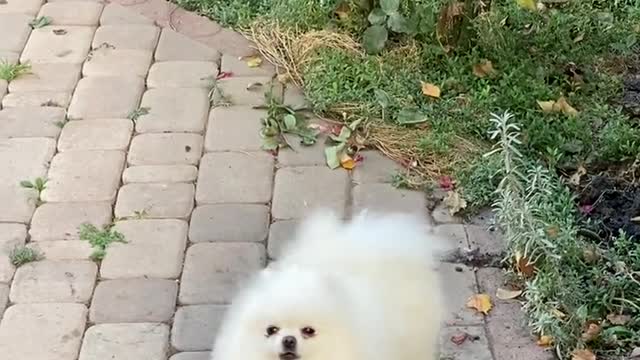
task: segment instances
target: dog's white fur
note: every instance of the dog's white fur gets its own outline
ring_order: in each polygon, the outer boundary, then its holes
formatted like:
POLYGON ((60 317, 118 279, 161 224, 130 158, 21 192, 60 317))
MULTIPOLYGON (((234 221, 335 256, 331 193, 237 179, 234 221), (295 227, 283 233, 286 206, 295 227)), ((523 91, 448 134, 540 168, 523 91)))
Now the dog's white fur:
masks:
POLYGON ((302 224, 294 240, 278 261, 258 274, 244 291, 237 296, 224 320, 213 347, 212 360, 278 360, 282 351, 282 337, 289 335, 297 338, 297 358, 301 360, 431 360, 436 358, 439 329, 441 324, 443 308, 439 280, 436 273, 434 256, 443 243, 434 235, 429 226, 417 218, 405 215, 362 214, 346 224, 329 212, 318 212, 302 224), (313 327, 317 333, 312 337, 305 337, 300 333, 303 327, 313 327), (268 337, 265 330, 270 326, 279 327, 278 333, 268 337))

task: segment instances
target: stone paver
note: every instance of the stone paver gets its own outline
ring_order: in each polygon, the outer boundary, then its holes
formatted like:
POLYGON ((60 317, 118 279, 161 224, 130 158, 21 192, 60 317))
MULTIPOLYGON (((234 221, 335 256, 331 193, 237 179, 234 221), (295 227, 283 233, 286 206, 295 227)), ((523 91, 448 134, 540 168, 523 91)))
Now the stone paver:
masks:
POLYGON ((17 107, 0 110, 0 138, 29 137, 44 137, 57 138, 61 131, 61 124, 63 124, 65 119, 65 112, 63 108, 53 107, 29 106, 31 107, 17 107))
POLYGON ((389 184, 361 184, 354 187, 353 192, 353 210, 355 214, 366 209, 377 210, 381 210, 393 212, 414 213, 421 212, 427 214, 427 203, 424 191, 417 191, 402 189, 398 189, 389 184))
POLYGON ((95 119, 97 120, 77 121, 68 122, 63 128, 58 143, 58 151, 62 152, 72 150, 126 150, 129 144, 133 128, 132 121, 127 119, 95 119), (109 137, 104 135, 109 133, 109 137))
POLYGON ((29 36, 31 29, 28 23, 33 19, 29 16, 20 14, 4 14, 0 13, 0 33, 4 35, 0 40, 0 50, 11 52, 21 52, 29 36))
POLYGON ((185 249, 187 241, 187 233, 188 225, 185 221, 172 219, 163 220, 155 219, 147 219, 145 220, 131 220, 117 222, 114 229, 124 235, 127 243, 112 244, 102 262, 100 272, 101 277, 106 279, 147 277, 152 278, 178 278, 182 270, 185 249))
POLYGON ((508 300, 502 300, 493 296, 502 285, 502 270, 495 268, 484 268, 478 270, 477 274, 480 290, 484 293, 491 294, 494 307, 487 318, 487 330, 490 337, 500 341, 494 341, 493 348, 495 359, 514 360, 523 358, 535 360, 550 360, 554 358, 552 353, 535 344, 535 339, 530 333, 526 326, 526 319, 521 309, 521 305, 518 299, 508 300))
POLYGON ((111 207, 109 203, 86 203, 45 203, 37 208, 32 219, 29 233, 31 241, 77 240, 79 239, 78 232, 79 226, 86 223, 92 224, 100 228, 111 222, 111 207))
POLYGON ((235 77, 227 78, 217 81, 216 85, 219 91, 215 92, 214 103, 227 103, 235 105, 248 106, 259 106, 267 104, 265 97, 268 93, 278 99, 282 98, 282 87, 277 83, 273 83, 271 77, 235 77))
MULTIPOLYGON (((22 138, 4 139, 0 137, 0 162, 3 171, 0 172, 0 185, 5 186, 18 186, 18 183, 23 180, 31 180, 36 178, 45 176, 49 162, 53 156, 55 151, 55 140, 47 138, 22 138)), ((1 221, 10 221, 8 220, 0 220, 1 221)))
POLYGON ((153 25, 154 21, 149 18, 136 13, 123 6, 116 3, 110 3, 105 6, 101 16, 100 21, 101 25, 115 25, 132 24, 153 25))
POLYGON ((71 151, 57 154, 52 161, 48 176, 49 180, 47 187, 41 194, 43 200, 49 202, 105 201, 112 202, 115 198, 122 170, 124 166, 124 153, 119 151, 71 151))
POLYGON ((190 225, 189 238, 191 242, 264 242, 267 236, 269 224, 269 208, 263 205, 245 204, 219 204, 217 205, 206 205, 197 207, 193 212, 190 225))
POLYGON ((223 305, 192 305, 179 307, 176 313, 173 325, 171 343, 174 348, 180 351, 192 351, 211 350, 215 336, 218 330, 227 307, 223 305))
POLYGON ((41 253, 44 259, 53 260, 89 260, 93 252, 92 248, 88 241, 78 240, 55 240, 49 241, 30 242, 27 246, 34 249, 40 253, 41 253))
POLYGON ((83 26, 55 26, 52 25, 32 30, 31 35, 20 58, 20 62, 25 63, 63 63, 80 64, 85 60, 90 48, 90 43, 95 31, 95 27, 83 26))
POLYGON ((278 170, 275 177, 274 196, 272 208, 272 216, 276 219, 289 219, 303 217, 306 212, 321 207, 336 211, 339 215, 344 216, 350 182, 346 172, 332 170, 323 166, 316 167, 289 167, 278 170))
POLYGON ((227 153, 208 153, 203 156, 200 166, 196 196, 197 204, 228 203, 267 203, 271 199, 274 165, 273 157, 269 153, 259 152, 231 152, 227 153))
POLYGON ((69 302, 88 303, 92 295, 97 273, 97 267, 95 263, 90 261, 55 261, 47 259, 25 264, 18 268, 11 287, 10 296, 11 301, 15 303, 69 302))
POLYGON ((58 2, 48 3, 43 6, 38 14, 38 17, 47 17, 51 19, 51 25, 74 25, 97 26, 99 21, 102 10, 104 5, 102 3, 89 1, 73 1, 65 2, 58 2))
POLYGON ((187 219, 192 210, 194 202, 194 185, 184 183, 162 184, 155 184, 131 183, 120 188, 115 208, 115 216, 119 218, 137 217, 158 218, 172 218, 187 219))
POLYGON ((137 109, 144 87, 144 83, 142 79, 136 76, 122 77, 111 77, 94 76, 84 78, 80 81, 71 101, 68 112, 69 119, 87 119, 128 118, 137 109))
POLYGON ((221 71, 231 73, 235 76, 272 76, 275 72, 275 68, 268 61, 264 61, 257 67, 249 67, 246 62, 246 60, 230 54, 226 54, 222 56, 221 63, 221 71))
POLYGON ((264 246, 260 244, 250 243, 203 243, 193 245, 187 250, 179 295, 179 302, 186 305, 207 303, 220 304, 225 304, 230 302, 233 296, 250 275, 265 265, 266 257, 264 246))
MULTIPOLYGON (((8 303, 9 290, 9 286, 6 284, 1 284, 0 282, 0 313, 3 313, 8 303)), ((0 319, 2 319, 2 316, 0 316, 0 319)))
MULTIPOLYGON (((209 360, 209 351, 226 307, 249 276, 277 258, 307 212, 318 207, 333 209, 346 219, 365 209, 418 213, 438 224, 434 231, 454 249, 439 266, 447 296, 446 323, 441 335, 441 358, 464 360, 548 359, 551 354, 536 346, 524 326, 518 302, 497 300, 486 318, 465 307, 468 297, 481 291, 493 296, 501 283, 499 269, 473 269, 460 263, 469 250, 498 259, 503 249, 498 233, 489 232, 485 222, 463 222, 438 202, 442 195, 394 189, 391 177, 403 167, 369 149, 353 171, 327 169, 323 152, 326 136, 320 135, 315 146, 292 145, 273 154, 261 151, 260 124, 267 111, 253 108, 272 96, 293 107, 310 107, 301 89, 272 80, 276 69, 266 61, 252 69, 241 56, 258 54, 244 36, 163 0, 0 0, 0 60, 30 62, 32 72, 10 82, 0 81, 0 218, 0 358, 29 360, 209 360), (127 242, 110 244, 101 263, 90 261, 91 244, 78 239, 78 227, 85 222, 102 227, 112 224, 127 242), (45 259, 15 268, 7 255, 17 245, 36 249, 45 259), (43 194, 21 187, 19 182, 39 177, 49 179, 43 194), (48 16, 53 23, 35 30, 28 25, 35 16, 48 16), (450 337, 466 332, 473 339, 456 346, 450 337), (234 73, 216 81, 219 71, 234 73)), ((311 123, 324 121, 310 114, 311 123)))
POLYGON ((7 359, 54 360, 71 360, 76 359, 84 332, 87 313, 87 309, 84 305, 68 303, 64 304, 58 303, 50 303, 48 304, 20 304, 9 307, 5 312, 0 323, 0 354, 7 359))
POLYGON ((96 288, 90 311, 90 320, 94 323, 162 322, 169 321, 173 316, 178 289, 178 285, 175 280, 152 279, 125 279, 121 280, 109 280, 100 282, 96 288))
POLYGON ((124 24, 119 25, 103 25, 97 29, 91 45, 93 49, 98 48, 105 45, 117 49, 132 49, 152 51, 155 47, 159 34, 159 28, 150 25, 124 24))
POLYGON ((187 182, 194 182, 197 177, 198 169, 192 165, 143 165, 127 167, 123 174, 123 183, 164 183, 187 182))
POLYGON ((137 360, 141 359, 150 360, 165 360, 168 347, 169 330, 168 326, 164 324, 148 323, 139 323, 135 324, 102 324, 96 325, 88 329, 83 340, 82 346, 78 360, 100 360, 104 359, 115 360, 137 360))
POLYGON ((162 30, 157 48, 155 54, 156 61, 217 61, 220 55, 216 50, 189 38, 171 29, 166 28, 162 30))
POLYGON ((202 152, 202 136, 196 134, 174 133, 166 133, 162 134, 142 134, 134 137, 132 141, 128 158, 129 165, 169 165, 186 164, 197 165, 200 160, 202 152))
POLYGON ((30 92, 26 93, 11 93, 6 95, 2 101, 2 107, 6 108, 15 107, 29 107, 44 106, 65 108, 69 105, 71 98, 71 93, 65 92, 30 92))
POLYGON ((390 183, 395 172, 400 171, 402 167, 380 153, 376 151, 365 151, 361 153, 363 160, 353 171, 353 176, 354 182, 361 184, 368 183, 390 183))
POLYGON ((151 51, 146 50, 124 49, 117 49, 110 47, 105 46, 92 50, 82 69, 83 76, 119 76, 123 74, 133 76, 146 77, 151 64, 153 55, 151 51))
POLYGON ((209 360, 210 358, 210 353, 208 352, 181 352, 183 353, 178 353, 172 356, 169 360, 209 360))
POLYGON ((208 89, 214 84, 217 73, 217 67, 214 62, 196 61, 169 61, 155 63, 151 68, 148 76, 147 83, 150 88, 158 88, 162 87, 169 88, 203 88, 208 89))
POLYGON ((148 109, 148 114, 140 116, 136 123, 136 130, 141 133, 152 132, 193 132, 200 133, 204 132, 209 108, 208 90, 200 88, 159 88, 148 90, 143 96, 140 107, 148 109))
POLYGON ((268 238, 268 246, 267 251, 270 259, 277 259, 289 239, 293 238, 295 234, 296 229, 298 222, 294 220, 281 220, 273 223, 270 228, 268 238))
POLYGON ((441 334, 441 340, 440 359, 488 360, 494 360, 489 348, 487 336, 482 326, 467 327, 448 327, 444 329, 441 334), (468 339, 460 345, 455 344, 450 338, 463 335, 467 333, 468 339))
POLYGON ((266 117, 266 112, 263 110, 257 110, 250 107, 242 106, 235 106, 231 107, 219 107, 212 109, 209 118, 208 129, 205 140, 205 151, 231 151, 235 150, 252 151, 260 151, 262 142, 259 132, 261 128, 261 119, 266 117))
POLYGON ((440 270, 443 284, 449 284, 445 288, 445 294, 447 301, 447 314, 444 321, 449 325, 482 325, 483 321, 482 315, 476 313, 465 306, 469 298, 478 292, 475 275, 472 269, 462 264, 441 263, 440 270))
POLYGON ((81 67, 79 64, 56 63, 54 64, 32 64, 30 73, 23 75, 12 81, 9 85, 9 91, 13 93, 18 92, 35 92, 39 91, 62 92, 71 93, 79 80, 81 67))
POLYGON ((280 149, 278 155, 278 164, 284 167, 291 166, 325 166, 326 162, 324 151, 326 136, 320 135, 314 145, 308 146, 301 145, 296 142, 292 143, 292 147, 288 148, 280 149))

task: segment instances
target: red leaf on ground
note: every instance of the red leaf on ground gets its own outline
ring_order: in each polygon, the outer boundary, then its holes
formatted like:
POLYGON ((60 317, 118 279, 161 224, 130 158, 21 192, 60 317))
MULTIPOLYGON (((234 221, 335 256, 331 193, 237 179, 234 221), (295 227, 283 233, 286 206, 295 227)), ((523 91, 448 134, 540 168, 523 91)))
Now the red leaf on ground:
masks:
POLYGON ((217 75, 216 80, 219 80, 234 76, 232 72, 222 72, 217 75))
POLYGON ((439 180, 439 185, 443 190, 448 191, 453 190, 455 185, 455 183, 453 179, 449 176, 442 176, 439 180))
POLYGON ((579 207, 579 211, 584 215, 587 215, 591 213, 594 210, 593 205, 585 204, 586 205, 582 205, 579 207))
POLYGON ((454 335, 450 338, 451 342, 459 346, 460 345, 461 345, 466 341, 469 336, 469 334, 465 333, 462 333, 454 335))

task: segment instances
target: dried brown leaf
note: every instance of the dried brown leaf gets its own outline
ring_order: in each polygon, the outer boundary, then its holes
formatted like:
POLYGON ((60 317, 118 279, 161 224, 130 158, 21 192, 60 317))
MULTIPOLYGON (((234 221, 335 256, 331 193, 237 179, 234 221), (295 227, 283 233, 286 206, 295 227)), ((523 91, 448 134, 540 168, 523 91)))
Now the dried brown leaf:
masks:
POLYGON ((575 350, 572 354, 572 360, 596 360, 596 356, 590 350, 586 349, 583 349, 579 350, 575 350))
POLYGON ((522 290, 512 290, 500 288, 498 288, 496 293, 496 297, 499 299, 504 300, 509 300, 514 299, 520 296, 523 292, 522 290))
POLYGON ((483 61, 477 64, 473 65, 473 74, 478 77, 482 78, 495 75, 496 71, 493 67, 492 62, 488 60, 483 60, 483 61))

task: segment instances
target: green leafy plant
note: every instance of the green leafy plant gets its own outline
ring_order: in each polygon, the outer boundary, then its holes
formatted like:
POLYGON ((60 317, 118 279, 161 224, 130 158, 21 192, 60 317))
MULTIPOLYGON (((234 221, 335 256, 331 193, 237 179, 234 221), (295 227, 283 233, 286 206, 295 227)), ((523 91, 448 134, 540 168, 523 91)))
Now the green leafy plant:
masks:
POLYGON ((389 31, 397 33, 410 34, 416 32, 416 25, 411 22, 400 13, 400 0, 380 0, 378 6, 372 9, 367 18, 370 24, 363 34, 363 48, 370 54, 377 54, 383 50, 389 37, 389 31))
POLYGON ((101 230, 91 224, 82 224, 79 229, 79 236, 80 240, 88 241, 94 251, 91 255, 92 259, 97 261, 103 259, 106 254, 107 249, 113 242, 127 243, 124 237, 124 235, 112 229, 112 226, 106 226, 101 230))
POLYGON ((529 325, 535 334, 550 339, 560 359, 570 358, 574 351, 580 349, 600 359, 613 359, 626 358, 640 342, 640 303, 640 281, 636 278, 640 270, 640 243, 621 233, 606 245, 594 234, 589 234, 580 228, 574 196, 555 174, 538 163, 527 158, 520 150, 522 146, 520 127, 513 122, 513 115, 506 113, 502 115, 493 115, 491 137, 498 142, 488 156, 498 156, 501 161, 500 170, 501 180, 496 193, 497 199, 494 205, 497 217, 497 222, 508 248, 506 260, 519 276, 524 288, 524 309, 528 316, 529 325), (597 332, 589 334, 587 329, 597 326, 597 332))
POLYGON ((46 185, 49 179, 38 177, 33 180, 34 181, 24 180, 20 182, 20 186, 24 188, 31 189, 35 190, 37 193, 37 202, 40 203, 41 201, 41 196, 42 192, 46 189, 46 185))
POLYGON ((347 145, 349 140, 354 132, 362 121, 362 119, 360 119, 342 127, 339 134, 337 135, 332 134, 329 136, 332 144, 327 146, 324 151, 327 165, 332 169, 335 169, 341 166, 345 158, 351 159, 350 149, 347 145))
POLYGON ((9 255, 10 262, 16 267, 19 267, 27 263, 31 262, 38 261, 44 258, 43 254, 37 250, 23 245, 21 246, 17 246, 12 249, 9 255))
POLYGON ((44 27, 51 24, 52 22, 51 18, 50 18, 46 16, 42 16, 36 18, 32 20, 29 24, 33 29, 36 29, 44 27))
POLYGON ((283 146, 292 147, 291 142, 291 136, 298 137, 301 145, 308 146, 315 144, 317 140, 317 132, 308 126, 306 118, 298 110, 283 104, 280 100, 268 93, 266 96, 267 104, 256 108, 266 108, 267 112, 267 116, 261 120, 262 126, 260 134, 263 140, 262 148, 265 150, 275 150, 283 146))
POLYGON ((150 108, 148 107, 140 107, 140 108, 133 110, 128 116, 129 119, 135 122, 136 121, 142 116, 149 114, 150 108))
POLYGON ((29 74, 31 70, 31 64, 14 64, 9 62, 5 60, 0 60, 0 79, 5 81, 10 82, 14 80, 22 75, 29 74))

